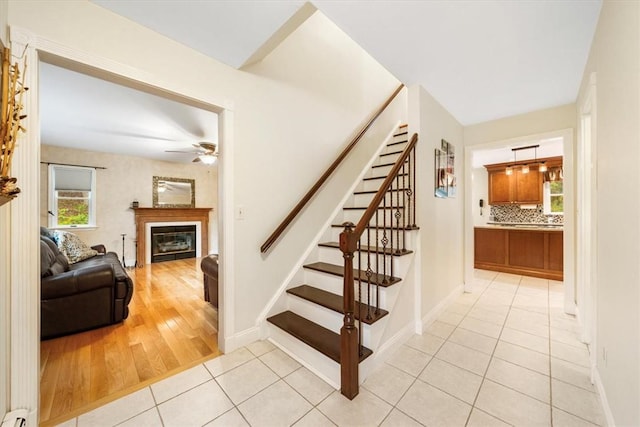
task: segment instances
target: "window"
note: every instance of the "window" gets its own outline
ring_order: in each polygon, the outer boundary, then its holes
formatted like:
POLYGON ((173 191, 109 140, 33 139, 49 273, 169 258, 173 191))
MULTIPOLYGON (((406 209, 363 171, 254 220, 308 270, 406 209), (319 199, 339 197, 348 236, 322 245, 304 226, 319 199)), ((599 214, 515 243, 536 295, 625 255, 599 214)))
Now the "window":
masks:
POLYGON ((49 228, 84 227, 95 227, 95 205, 96 195, 95 188, 96 184, 94 168, 56 165, 49 165, 49 228))
POLYGON ((544 183, 544 213, 548 215, 562 215, 564 210, 563 205, 564 201, 563 194, 563 181, 552 181, 544 183))

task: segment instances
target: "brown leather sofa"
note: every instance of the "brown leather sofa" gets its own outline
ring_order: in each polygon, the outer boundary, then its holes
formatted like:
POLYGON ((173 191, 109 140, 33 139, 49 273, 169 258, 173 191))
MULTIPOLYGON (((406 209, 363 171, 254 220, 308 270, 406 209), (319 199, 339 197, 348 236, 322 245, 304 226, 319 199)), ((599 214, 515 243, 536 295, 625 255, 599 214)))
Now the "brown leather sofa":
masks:
POLYGON ((100 254, 71 265, 52 240, 41 233, 40 251, 41 259, 41 339, 47 339, 66 335, 117 323, 128 317, 128 305, 133 295, 133 283, 119 261, 116 253, 106 251, 103 245, 93 246, 100 254))
POLYGON ((205 301, 209 302, 216 308, 218 308, 218 255, 210 255, 203 258, 201 262, 201 268, 203 273, 204 295, 205 301))

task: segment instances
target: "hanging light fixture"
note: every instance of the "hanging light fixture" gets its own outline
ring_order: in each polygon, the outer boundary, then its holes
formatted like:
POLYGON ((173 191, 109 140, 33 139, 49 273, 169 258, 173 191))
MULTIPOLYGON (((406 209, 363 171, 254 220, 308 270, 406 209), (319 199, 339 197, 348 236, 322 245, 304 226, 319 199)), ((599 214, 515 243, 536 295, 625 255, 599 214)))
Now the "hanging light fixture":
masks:
POLYGON ((524 175, 525 174, 529 173, 530 169, 528 164, 526 164, 522 167, 521 171, 524 175))
POLYGON ((507 166, 505 170, 505 174, 507 175, 511 175, 513 174, 513 170, 512 166, 507 166))

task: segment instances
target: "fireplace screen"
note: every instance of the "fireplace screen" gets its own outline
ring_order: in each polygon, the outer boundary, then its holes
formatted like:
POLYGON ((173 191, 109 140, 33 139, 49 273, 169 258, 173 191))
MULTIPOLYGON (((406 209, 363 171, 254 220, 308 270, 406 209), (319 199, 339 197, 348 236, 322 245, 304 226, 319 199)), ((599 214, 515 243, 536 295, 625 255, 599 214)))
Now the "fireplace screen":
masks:
POLYGON ((196 256, 196 228, 194 224, 189 226, 175 226, 151 227, 151 262, 157 262, 188 258, 192 258, 196 256))

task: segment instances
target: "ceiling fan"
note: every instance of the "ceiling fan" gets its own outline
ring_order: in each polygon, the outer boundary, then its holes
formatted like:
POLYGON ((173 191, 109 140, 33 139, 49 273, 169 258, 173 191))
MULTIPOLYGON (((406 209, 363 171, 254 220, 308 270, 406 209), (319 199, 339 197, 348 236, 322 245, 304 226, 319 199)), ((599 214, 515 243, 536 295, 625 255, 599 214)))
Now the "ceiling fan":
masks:
POLYGON ((195 150, 187 151, 169 150, 165 150, 165 152, 170 153, 183 153, 196 154, 196 156, 193 160, 194 163, 201 162, 208 165, 215 163, 218 153, 216 152, 217 146, 215 143, 207 142, 201 142, 192 144, 195 150))

